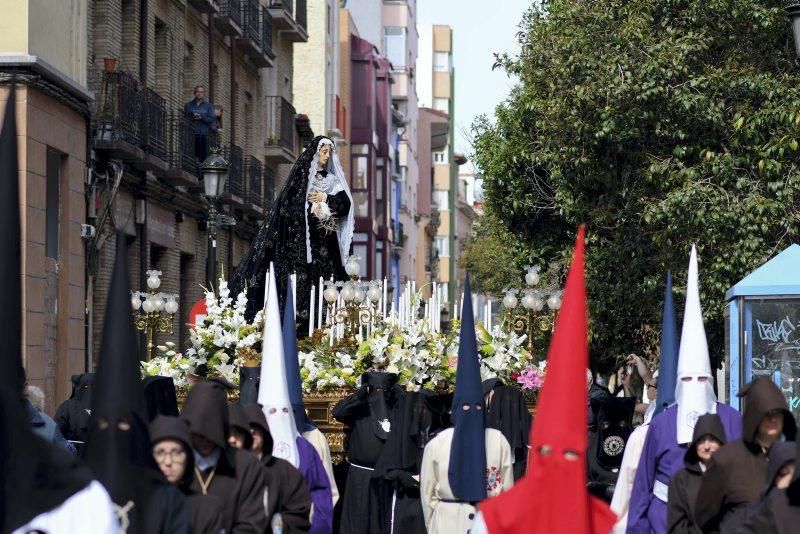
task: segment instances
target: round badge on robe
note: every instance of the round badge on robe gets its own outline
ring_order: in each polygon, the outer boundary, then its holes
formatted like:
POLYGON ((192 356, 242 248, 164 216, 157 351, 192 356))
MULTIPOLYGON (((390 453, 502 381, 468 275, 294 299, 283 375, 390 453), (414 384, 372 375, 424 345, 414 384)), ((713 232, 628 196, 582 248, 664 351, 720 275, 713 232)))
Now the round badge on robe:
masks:
POLYGON ((603 445, 603 450, 606 455, 611 456, 617 456, 623 452, 625 445, 625 441, 619 436, 610 436, 604 440, 603 445))
POLYGON ((391 428, 391 423, 388 419, 384 419, 379 422, 379 423, 381 427, 384 432, 389 433, 391 428))

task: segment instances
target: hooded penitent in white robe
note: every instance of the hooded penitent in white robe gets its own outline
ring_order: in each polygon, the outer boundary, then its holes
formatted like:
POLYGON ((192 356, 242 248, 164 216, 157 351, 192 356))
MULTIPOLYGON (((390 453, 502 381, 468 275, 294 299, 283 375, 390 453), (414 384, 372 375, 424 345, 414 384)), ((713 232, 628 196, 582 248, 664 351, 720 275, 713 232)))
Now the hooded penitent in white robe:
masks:
MULTIPOLYGON (((471 527, 476 513, 476 507, 467 503, 445 502, 457 500, 450 487, 448 472, 451 444, 453 436, 453 427, 442 431, 425 446, 420 475, 420 488, 422 505, 426 526, 430 534, 466 534, 471 527)), ((500 431, 493 429, 485 429, 487 480, 487 498, 497 495, 513 486, 513 465, 510 446, 500 431)))

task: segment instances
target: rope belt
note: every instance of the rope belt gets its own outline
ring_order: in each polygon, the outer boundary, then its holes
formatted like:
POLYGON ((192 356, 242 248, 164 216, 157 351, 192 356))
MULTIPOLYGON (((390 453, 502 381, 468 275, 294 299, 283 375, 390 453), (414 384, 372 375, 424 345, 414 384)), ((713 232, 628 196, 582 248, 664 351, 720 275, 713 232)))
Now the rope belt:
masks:
POLYGON ((351 462, 350 464, 351 466, 356 468, 370 471, 374 471, 374 468, 367 467, 356 464, 351 462))

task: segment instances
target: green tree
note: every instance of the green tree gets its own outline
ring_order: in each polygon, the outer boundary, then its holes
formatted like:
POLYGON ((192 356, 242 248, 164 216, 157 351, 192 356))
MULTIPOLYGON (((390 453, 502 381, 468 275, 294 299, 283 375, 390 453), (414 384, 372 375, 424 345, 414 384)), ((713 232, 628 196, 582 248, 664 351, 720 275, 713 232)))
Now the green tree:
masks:
POLYGON ((724 292, 744 275, 796 240, 800 227, 800 175, 798 171, 798 139, 800 135, 800 80, 792 63, 791 38, 786 14, 775 0, 546 0, 533 4, 521 24, 519 57, 499 56, 497 65, 521 80, 506 102, 497 108, 493 122, 483 117, 474 124, 476 161, 486 178, 484 186, 488 213, 521 241, 542 264, 568 258, 577 224, 588 224, 587 267, 592 327, 592 352, 595 365, 608 369, 615 354, 654 346, 653 335, 659 331, 664 273, 669 267, 676 274, 677 292, 683 289, 691 243, 698 246, 704 312, 712 357, 718 362, 723 352, 724 292))

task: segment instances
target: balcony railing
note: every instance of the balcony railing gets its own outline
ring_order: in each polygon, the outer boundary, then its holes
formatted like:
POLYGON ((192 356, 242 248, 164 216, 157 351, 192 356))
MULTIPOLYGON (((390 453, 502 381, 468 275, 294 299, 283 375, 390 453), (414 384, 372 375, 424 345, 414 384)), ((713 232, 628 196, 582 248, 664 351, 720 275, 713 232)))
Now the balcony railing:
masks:
POLYGON ((139 131, 141 124, 141 101, 139 93, 139 83, 133 76, 121 71, 104 73, 101 103, 96 122, 96 139, 100 141, 124 141, 135 146, 139 145, 139 131))
POLYGON ((273 56, 272 48, 273 36, 273 23, 272 18, 267 8, 262 8, 261 33, 261 47, 264 54, 271 57, 273 56))
POLYGON ((228 179, 225 185, 225 192, 242 199, 244 198, 243 177, 243 164, 244 162, 243 149, 236 145, 232 144, 224 148, 224 156, 228 163, 228 179))
POLYGON ((241 32, 243 19, 241 0, 221 0, 219 14, 215 20, 218 28, 223 33, 229 35, 233 35, 241 32))
POLYGON ((268 215, 272 209, 274 201, 275 187, 275 173, 274 169, 266 165, 264 167, 264 178, 263 182, 264 196, 263 194, 264 202, 264 211, 265 215, 268 215))
POLYGON ((145 152, 166 161, 167 133, 167 120, 165 100, 150 88, 146 88, 141 91, 142 108, 141 119, 142 147, 145 152))
POLYGON ((246 162, 247 191, 246 192, 246 203, 253 205, 263 210, 264 198, 263 182, 264 180, 263 166, 261 162, 253 156, 248 156, 246 162))
MULTIPOLYGON (((307 0, 294 0, 295 4, 294 17, 297 23, 303 30, 307 30, 307 0)), ((287 3, 291 3, 291 0, 287 0, 287 3)))
POLYGON ((169 157, 169 163, 171 167, 182 170, 195 176, 199 176, 199 167, 195 152, 195 126, 193 121, 181 110, 170 114, 169 157))
POLYGON ((272 0, 270 3, 270 7, 275 8, 281 7, 282 8, 291 15, 293 15, 293 0, 272 0))
POLYGON ((267 140, 266 142, 268 146, 278 146, 294 152, 295 109, 284 97, 274 96, 266 97, 267 115, 267 140))
POLYGON ((261 39, 259 23, 260 7, 258 0, 243 0, 243 29, 244 37, 250 39, 255 43, 260 44, 261 39))

